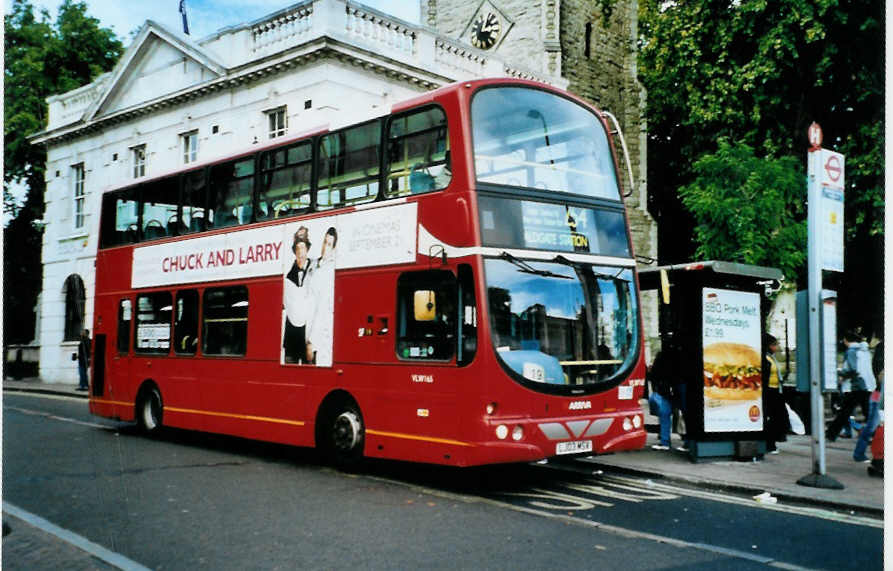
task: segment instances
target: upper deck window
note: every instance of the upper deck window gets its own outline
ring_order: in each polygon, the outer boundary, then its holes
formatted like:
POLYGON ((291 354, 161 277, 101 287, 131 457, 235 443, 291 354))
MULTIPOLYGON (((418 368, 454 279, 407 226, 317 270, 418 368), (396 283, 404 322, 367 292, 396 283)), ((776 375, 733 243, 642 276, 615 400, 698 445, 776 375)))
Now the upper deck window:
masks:
POLYGON ((254 157, 250 157, 243 159, 222 163, 211 168, 211 194, 209 202, 210 207, 209 216, 205 222, 208 227, 218 228, 238 225, 250 222, 252 215, 252 194, 255 168, 254 157))
POLYGON ((613 158, 605 129, 596 116, 585 108, 561 96, 542 90, 523 87, 482 88, 471 101, 475 163, 477 182, 570 193, 594 198, 620 200, 613 158))
POLYGON ((260 186, 258 190, 256 219, 276 218, 293 215, 308 211, 311 205, 312 144, 309 140, 291 146, 264 152, 260 160, 261 169, 260 186))
POLYGON ((413 111, 394 118, 390 121, 388 129, 388 163, 386 197, 393 197, 426 192, 445 188, 451 180, 450 154, 448 147, 446 114, 438 106, 419 111, 413 111))
POLYGON ((379 120, 369 123, 335 132, 322 137, 319 144, 318 175, 319 180, 316 201, 317 210, 324 210, 374 201, 378 194, 380 138, 381 134, 379 120))

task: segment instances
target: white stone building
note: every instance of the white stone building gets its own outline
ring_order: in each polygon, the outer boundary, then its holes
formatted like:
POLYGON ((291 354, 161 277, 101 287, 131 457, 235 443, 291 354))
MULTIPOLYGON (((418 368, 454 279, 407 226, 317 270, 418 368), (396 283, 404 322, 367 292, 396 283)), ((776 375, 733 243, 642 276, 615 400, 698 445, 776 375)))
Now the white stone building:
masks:
MULTIPOLYGON (((107 190, 147 177, 251 149, 253 145, 286 133, 295 134, 328 124, 330 129, 390 112, 391 104, 457 80, 475 77, 509 76, 536 79, 567 89, 556 47, 561 14, 557 0, 527 2, 525 19, 512 20, 507 8, 500 11, 495 0, 478 3, 426 0, 421 8, 423 25, 413 25, 347 0, 306 0, 251 23, 227 28, 199 41, 147 20, 113 71, 79 89, 49 98, 48 126, 31 140, 47 147, 47 182, 43 260, 44 270, 37 337, 40 348, 40 376, 45 382, 76 383, 77 334, 82 327, 91 327, 93 316, 94 274, 101 196, 107 190), (494 13, 503 25, 492 45, 471 46, 475 20, 494 13), (449 13, 450 36, 436 32, 438 9, 449 13)), ((639 171, 644 173, 644 145, 634 160, 639 171)))

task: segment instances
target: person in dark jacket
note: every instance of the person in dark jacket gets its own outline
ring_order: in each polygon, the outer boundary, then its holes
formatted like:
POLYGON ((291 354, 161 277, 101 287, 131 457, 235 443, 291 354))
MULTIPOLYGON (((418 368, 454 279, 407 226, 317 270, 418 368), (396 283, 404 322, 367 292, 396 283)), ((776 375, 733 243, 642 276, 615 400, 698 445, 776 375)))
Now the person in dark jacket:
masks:
POLYGON ((78 360, 79 382, 77 390, 82 391, 88 390, 88 373, 90 360, 91 344, 90 334, 88 329, 83 329, 79 341, 77 356, 78 360))
POLYGON ((662 348, 655 357, 648 372, 648 379, 650 384, 649 403, 650 412, 659 417, 659 444, 651 445, 654 450, 669 450, 671 442, 671 434, 672 416, 674 405, 678 408, 682 406, 677 379, 679 372, 678 351, 671 340, 665 340, 662 348))
POLYGON ((783 386, 779 366, 774 354, 779 350, 778 340, 773 335, 766 335, 764 339, 764 352, 762 366, 762 390, 764 414, 764 431, 767 453, 772 454, 778 454, 776 443, 785 440, 790 427, 788 414, 783 397, 783 386))

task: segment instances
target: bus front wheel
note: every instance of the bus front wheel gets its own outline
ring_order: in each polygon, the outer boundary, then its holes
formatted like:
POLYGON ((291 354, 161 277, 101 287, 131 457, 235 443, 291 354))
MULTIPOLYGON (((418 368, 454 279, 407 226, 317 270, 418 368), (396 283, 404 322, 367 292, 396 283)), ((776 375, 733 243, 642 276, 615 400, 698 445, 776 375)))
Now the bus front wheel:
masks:
POLYGON ((160 393, 156 387, 152 386, 142 391, 141 396, 137 405, 137 421, 139 426, 143 432, 150 435, 154 435, 160 432, 162 425, 163 406, 160 393))

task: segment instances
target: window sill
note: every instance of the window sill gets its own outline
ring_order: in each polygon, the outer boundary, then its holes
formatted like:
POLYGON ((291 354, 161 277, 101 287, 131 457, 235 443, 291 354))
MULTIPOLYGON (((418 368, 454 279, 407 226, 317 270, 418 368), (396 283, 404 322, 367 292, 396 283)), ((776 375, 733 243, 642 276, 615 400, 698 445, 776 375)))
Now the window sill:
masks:
POLYGON ((60 237, 57 240, 61 242, 66 241, 79 239, 88 238, 90 233, 87 231, 82 231, 80 232, 60 237))

